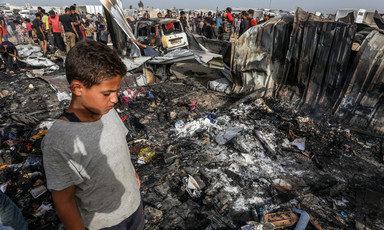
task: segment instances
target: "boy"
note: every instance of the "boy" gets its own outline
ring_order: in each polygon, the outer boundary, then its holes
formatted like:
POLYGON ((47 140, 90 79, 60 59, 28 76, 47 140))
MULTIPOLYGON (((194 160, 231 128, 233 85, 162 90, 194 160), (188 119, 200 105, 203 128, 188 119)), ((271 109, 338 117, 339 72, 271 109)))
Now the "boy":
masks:
POLYGON ((33 44, 32 37, 33 39, 32 32, 32 24, 30 23, 30 19, 25 19, 26 26, 28 34, 28 37, 30 44, 33 44))
POLYGON ((47 51, 47 39, 45 33, 45 26, 41 20, 41 16, 40 13, 36 13, 35 16, 37 17, 33 20, 32 25, 33 23, 33 29, 34 29, 37 36, 40 41, 43 52, 44 57, 45 56, 47 51))
POLYGON ((58 214, 66 229, 144 229, 144 217, 138 182, 136 178, 125 137, 128 131, 113 108, 118 99, 117 95, 122 77, 127 73, 127 68, 114 51, 102 43, 86 39, 77 44, 68 53, 65 64, 67 78, 72 94, 72 98, 68 108, 50 129, 42 144, 43 156, 48 188, 52 190, 52 196, 58 214))
POLYGON ((148 56, 157 57, 159 56, 157 52, 150 46, 151 45, 154 46, 155 46, 156 42, 156 38, 154 37, 150 37, 149 41, 150 45, 148 45, 145 45, 132 38, 130 40, 135 43, 143 50, 144 56, 148 56))

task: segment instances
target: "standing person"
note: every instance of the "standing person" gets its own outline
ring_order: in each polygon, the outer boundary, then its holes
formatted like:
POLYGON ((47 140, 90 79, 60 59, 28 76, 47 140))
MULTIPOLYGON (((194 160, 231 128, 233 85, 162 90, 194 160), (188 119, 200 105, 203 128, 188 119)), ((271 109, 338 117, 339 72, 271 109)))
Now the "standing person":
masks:
POLYGON ((227 21, 228 21, 232 24, 234 20, 232 15, 231 12, 232 10, 229 6, 228 8, 227 6, 226 11, 225 17, 227 17, 227 21))
POLYGON ((239 38, 246 30, 248 30, 249 25, 248 14, 246 11, 242 11, 241 15, 242 19, 240 26, 239 34, 239 38))
POLYGON ((173 11, 168 9, 167 11, 167 15, 166 13, 165 18, 173 18, 173 17, 172 13, 173 14, 172 12, 173 11))
POLYGON ((238 36, 239 33, 241 21, 241 17, 238 16, 240 15, 235 15, 234 24, 235 30, 235 34, 237 34, 238 36))
POLYGON ((32 22, 33 28, 34 29, 37 36, 40 41, 41 46, 43 51, 43 55, 45 56, 47 51, 47 39, 45 33, 45 25, 42 23, 40 13, 36 13, 36 17, 34 21, 32 22))
POLYGON ((122 229, 142 230, 145 224, 138 177, 131 161, 129 149, 125 138, 128 132, 113 106, 118 102, 117 92, 120 88, 121 78, 127 74, 127 68, 115 51, 101 43, 87 39, 80 42, 68 53, 65 64, 66 75, 72 95, 69 107, 53 125, 43 140, 42 145, 44 167, 47 179, 47 186, 52 192, 53 199, 58 215, 66 229, 105 229, 109 230, 122 229))
POLYGON ((54 42, 55 46, 59 48, 61 51, 65 52, 65 46, 62 35, 63 35, 62 27, 60 25, 59 16, 52 10, 48 13, 50 14, 48 22, 49 22, 50 32, 53 36, 54 38, 54 42))
POLYGON ((47 35, 49 34, 50 27, 49 24, 49 18, 44 9, 42 9, 41 12, 42 16, 43 15, 41 19, 42 23, 43 21, 44 26, 44 30, 47 35))
POLYGON ((225 16, 223 24, 223 28, 222 33, 223 31, 223 40, 226 41, 230 41, 230 39, 232 31, 232 23, 229 21, 227 16, 225 16))
POLYGON ((198 19, 198 33, 199 35, 203 35, 204 24, 203 20, 201 16, 199 16, 198 19))
POLYGON ((163 18, 162 13, 160 12, 158 12, 157 15, 158 18, 163 18))
POLYGON ((109 34, 107 28, 106 29, 105 25, 100 25, 100 42, 101 42, 106 45, 107 45, 108 41, 108 36, 109 34))
MULTIPOLYGON (((20 58, 18 57, 18 53, 17 49, 14 44, 8 41, 4 41, 0 46, 0 52, 3 59, 5 63, 6 68, 6 72, 12 74, 14 73, 14 71, 18 70, 19 66, 19 62, 20 58)), ((22 71, 26 71, 23 69, 19 70, 22 71)))
POLYGON ((216 28, 217 27, 218 30, 220 28, 223 21, 222 18, 221 14, 218 14, 216 20, 217 24, 216 28))
POLYGON ((184 11, 181 11, 180 14, 180 19, 179 19, 185 31, 186 28, 188 28, 190 31, 191 29, 188 22, 186 18, 186 15, 184 11))
POLYGON ((93 37, 93 27, 88 20, 87 20, 85 24, 85 30, 87 39, 93 39, 91 40, 95 39, 93 37))
POLYGON ((76 42, 77 42, 83 39, 83 34, 80 28, 82 25, 81 17, 76 12, 76 8, 75 6, 71 6, 70 8, 72 20, 74 26, 77 34, 76 38, 76 42))
POLYGON ((212 21, 211 25, 212 29, 212 39, 218 39, 218 31, 216 25, 217 27, 217 25, 216 21, 212 21))
POLYGON ((250 28, 257 25, 257 24, 256 20, 252 17, 254 17, 254 10, 250 9, 249 8, 248 15, 249 24, 248 28, 250 28))
POLYGON ((204 20, 205 27, 204 28, 204 36, 209 39, 212 39, 213 37, 213 33, 211 25, 212 21, 212 18, 208 17, 207 16, 204 20))
POLYGON ((27 30, 29 42, 31 44, 33 44, 32 35, 32 25, 30 21, 31 20, 27 18, 26 20, 25 18, 25 22, 27 30))
POLYGON ((17 36, 18 44, 24 44, 25 42, 24 29, 18 20, 14 20, 14 23, 16 27, 16 32, 17 36))
POLYGON ((8 41, 7 26, 5 19, 1 13, 0 16, 0 24, 2 31, 2 41, 1 39, 0 43, 3 41, 8 41))
POLYGON ((59 20, 60 24, 60 28, 62 26, 64 30, 65 34, 66 42, 66 49, 67 53, 69 52, 71 48, 75 46, 76 37, 78 37, 78 35, 73 23, 71 15, 71 12, 69 8, 67 8, 65 9, 65 13, 64 15, 60 15, 59 20))

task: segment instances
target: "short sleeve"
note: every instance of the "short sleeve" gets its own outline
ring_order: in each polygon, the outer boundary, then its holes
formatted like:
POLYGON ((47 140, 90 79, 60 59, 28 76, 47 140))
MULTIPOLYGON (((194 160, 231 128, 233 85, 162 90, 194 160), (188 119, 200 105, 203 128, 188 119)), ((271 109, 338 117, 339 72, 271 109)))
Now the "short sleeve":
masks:
POLYGON ((43 141, 42 149, 43 151, 43 162, 46 176, 47 180, 47 188, 55 190, 60 191, 70 186, 79 184, 83 182, 84 180, 77 169, 76 164, 69 156, 70 155, 61 150, 55 149, 54 147, 45 145, 43 141))

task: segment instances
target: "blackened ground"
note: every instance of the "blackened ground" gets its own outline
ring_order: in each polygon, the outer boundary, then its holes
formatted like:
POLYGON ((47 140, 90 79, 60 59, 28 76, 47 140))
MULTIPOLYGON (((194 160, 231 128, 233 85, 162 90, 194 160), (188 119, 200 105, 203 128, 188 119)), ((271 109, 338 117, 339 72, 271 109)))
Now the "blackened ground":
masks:
MULTIPOLYGON (((288 210, 292 206, 290 202, 293 198, 298 201, 301 209, 306 211, 325 227, 340 229, 355 229, 356 220, 373 229, 383 229, 383 209, 367 201, 359 194, 376 194, 378 202, 383 197, 371 191, 384 192, 382 138, 367 136, 346 129, 322 116, 316 117, 316 121, 298 112, 290 110, 279 102, 271 99, 257 99, 246 102, 230 110, 226 108, 242 97, 218 93, 207 89, 207 81, 221 77, 217 72, 196 65, 182 64, 172 67, 175 77, 164 83, 140 89, 136 98, 127 103, 121 98, 116 108, 130 131, 127 140, 146 139, 145 143, 130 145, 133 160, 141 180, 141 188, 147 220, 146 229, 236 229, 254 219, 250 211, 256 207, 263 207, 265 213, 288 210), (242 129, 238 136, 222 146, 216 143, 216 136, 231 127, 238 127, 242 129), (148 164, 137 164, 138 152, 148 146, 156 150, 156 154, 148 164), (185 179, 192 175, 201 187, 199 197, 191 197, 186 190, 185 179), (292 191, 284 192, 278 191, 272 182, 277 179, 295 180, 292 191), (295 139, 306 137, 304 153, 288 143, 295 139), (186 124, 184 128, 177 129, 174 124, 181 119, 186 124), (211 112, 212 122, 201 115, 211 112), (198 101, 197 107, 187 105, 198 101)), ((50 193, 46 192, 39 198, 33 198, 29 191, 38 185, 39 179, 45 184, 44 175, 33 178, 24 178, 25 174, 42 170, 39 142, 29 140, 40 130, 35 126, 48 118, 55 118, 65 106, 65 102, 58 102, 54 91, 42 79, 29 79, 22 75, 0 75, 1 89, 10 91, 1 98, 1 140, 10 139, 16 143, 15 149, 4 143, 1 147, 2 165, 24 163, 18 168, 7 167, 0 171, 0 184, 9 183, 6 193, 12 198, 22 211, 31 229, 59 229, 60 223, 53 209, 39 218, 32 215, 43 204, 52 204, 50 193), (14 118, 11 114, 23 114, 28 116, 14 118), (31 150, 26 150, 27 142, 33 146, 31 150), (25 163, 37 160, 33 165, 25 163), (25 119, 36 122, 25 123, 25 119), (35 89, 28 88, 31 83, 35 89), (24 117, 24 123, 19 120, 24 117)), ((316 229, 311 223, 307 229, 316 229)))

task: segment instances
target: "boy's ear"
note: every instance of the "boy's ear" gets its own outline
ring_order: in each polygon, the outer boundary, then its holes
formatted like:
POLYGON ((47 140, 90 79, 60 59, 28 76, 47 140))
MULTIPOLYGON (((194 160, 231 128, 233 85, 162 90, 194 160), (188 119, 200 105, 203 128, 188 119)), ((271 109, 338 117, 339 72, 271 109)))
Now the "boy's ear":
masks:
POLYGON ((70 89, 73 95, 74 94, 76 96, 81 96, 85 87, 82 82, 81 82, 77 80, 73 80, 70 85, 70 89))

